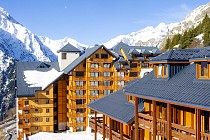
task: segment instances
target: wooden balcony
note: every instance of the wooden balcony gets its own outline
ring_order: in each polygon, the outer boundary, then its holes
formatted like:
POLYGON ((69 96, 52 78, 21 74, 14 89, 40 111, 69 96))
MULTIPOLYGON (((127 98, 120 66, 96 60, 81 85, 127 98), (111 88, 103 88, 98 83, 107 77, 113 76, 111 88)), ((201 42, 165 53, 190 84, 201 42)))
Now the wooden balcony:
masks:
POLYGON ((18 119, 30 119, 32 116, 32 114, 18 114, 18 119))
POLYGON ((140 113, 138 114, 139 116, 139 120, 138 118, 139 123, 139 127, 143 129, 148 130, 151 132, 152 132, 152 125, 153 127, 152 120, 153 120, 152 116, 150 116, 147 114, 140 113))
POLYGON ((20 124, 19 122, 18 127, 20 128, 24 128, 22 129, 26 128, 30 128, 31 127, 31 123, 24 123, 20 124))
POLYGON ((172 123, 172 136, 177 138, 180 139, 196 139, 195 136, 196 131, 193 129, 189 127, 184 126, 172 123))
POLYGON ((75 77, 77 76, 73 77, 73 81, 86 81, 87 80, 85 76, 83 77, 75 77))
POLYGON ((30 105, 25 105, 21 106, 18 106, 18 110, 31 110, 29 109, 34 108, 34 106, 30 105))
POLYGON ((210 133, 209 132, 207 133, 201 133, 201 139, 204 140, 210 140, 210 133))
POLYGON ((84 85, 82 86, 67 86, 67 90, 74 90, 72 91, 81 90, 85 90, 86 88, 86 86, 84 85))
POLYGON ((82 117, 86 117, 86 114, 84 113, 67 113, 67 117, 70 118, 75 118, 82 117))
MULTIPOLYGON (((116 132, 117 131, 112 130, 112 139, 115 140, 120 140, 120 133, 116 132)), ((97 132, 98 132, 103 135, 103 123, 98 121, 97 124, 97 132)), ((93 129, 95 129, 95 123, 94 118, 91 118, 89 122, 89 126, 93 129)), ((109 130, 110 128, 109 127, 105 125, 105 138, 109 138, 110 134, 109 130)), ((123 138, 123 140, 130 140, 130 138, 129 137, 124 135, 123 138)))
MULTIPOLYGON (((192 129, 192 128, 177 124, 171 123, 172 136, 173 138, 182 139, 195 139, 195 129, 192 129)), ((143 129, 148 130, 151 132, 153 132, 153 117, 147 114, 139 113, 138 115, 139 127, 143 129)), ((156 121, 157 127, 157 135, 159 135, 163 137, 167 138, 167 122, 166 120, 158 119, 157 117, 157 123, 156 121)), ((209 135, 210 137, 210 134, 204 133, 202 133, 202 134, 204 138, 208 138, 209 135)))
POLYGON ((157 119, 157 135, 158 135, 162 136, 166 138, 167 136, 167 121, 161 119, 157 119))
POLYGON ((86 108, 86 104, 67 104, 67 108, 70 109, 84 108, 86 108))
POLYGON ((72 99, 86 99, 86 95, 67 95, 67 99, 71 100, 72 99))
POLYGON ((68 125, 69 127, 73 127, 86 126, 86 123, 85 122, 81 122, 71 123, 69 121, 68 125))
POLYGON ((92 58, 88 60, 87 61, 87 62, 98 63, 111 63, 112 61, 112 59, 110 58, 104 59, 96 58, 92 58))

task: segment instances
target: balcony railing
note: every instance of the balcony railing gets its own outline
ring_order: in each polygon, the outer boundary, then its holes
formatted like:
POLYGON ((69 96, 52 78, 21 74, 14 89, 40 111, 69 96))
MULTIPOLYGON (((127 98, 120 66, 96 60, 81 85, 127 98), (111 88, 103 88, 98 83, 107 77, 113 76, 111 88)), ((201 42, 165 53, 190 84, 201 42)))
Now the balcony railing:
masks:
POLYGON ((30 119, 32 116, 32 114, 18 114, 18 118, 21 119, 30 119))
POLYGON ((162 136, 167 137, 167 121, 161 119, 157 119, 157 134, 162 136))
POLYGON ((81 117, 85 117, 87 115, 84 113, 67 113, 67 117, 70 118, 76 118, 81 117))
POLYGON ((210 140, 210 133, 209 132, 207 133, 201 133, 201 139, 204 140, 210 140))
POLYGON ((82 108, 86 108, 86 104, 67 104, 67 108, 72 109, 82 108))
POLYGON ((86 123, 84 122, 79 122, 73 123, 69 122, 68 125, 69 127, 73 127, 86 126, 86 123))
POLYGON ((172 123, 172 136, 177 138, 180 139, 195 139, 195 130, 189 127, 184 126, 172 123))
POLYGON ((85 99, 86 97, 86 95, 74 95, 70 96, 72 95, 67 95, 67 99, 71 100, 72 99, 85 99))
MULTIPOLYGON (((120 133, 116 132, 117 131, 112 130, 112 139, 115 140, 120 140, 120 133)), ((97 132, 100 132, 98 133, 103 134, 103 124, 101 122, 97 122, 97 132)), ((95 123, 94 118, 91 118, 89 122, 89 126, 93 129, 95 129, 95 123)), ((110 135, 109 131, 110 133, 109 129, 111 129, 107 126, 105 126, 105 137, 108 138, 109 138, 110 135)), ((123 138, 123 140, 130 140, 130 138, 129 137, 124 135, 123 138)))
POLYGON ((30 128, 31 127, 31 123, 19 123, 18 126, 20 128, 30 128))
POLYGON ((139 120, 138 118, 139 122, 139 127, 143 129, 145 129, 151 131, 152 131, 152 125, 153 127, 152 120, 152 116, 147 115, 147 114, 140 113, 138 114, 139 120))

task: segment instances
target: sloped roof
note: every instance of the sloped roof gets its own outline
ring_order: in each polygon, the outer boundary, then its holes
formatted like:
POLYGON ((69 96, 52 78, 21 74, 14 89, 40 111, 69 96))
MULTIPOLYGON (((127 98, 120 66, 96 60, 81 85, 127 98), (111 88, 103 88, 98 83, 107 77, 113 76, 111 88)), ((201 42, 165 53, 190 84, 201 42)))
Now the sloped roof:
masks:
MULTIPOLYGON (((16 62, 16 76, 17 92, 17 96, 20 97, 26 97, 35 96, 35 91, 40 90, 42 90, 43 87, 39 86, 33 86, 29 83, 28 82, 25 78, 26 78, 25 72, 28 71, 36 71, 42 73, 48 72, 52 70, 59 72, 60 70, 58 62, 16 62)), ((52 82, 54 81, 49 81, 49 83, 48 85, 52 82)), ((52 75, 52 77, 54 76, 56 75, 52 75)), ((40 80, 42 80, 41 78, 40 76, 40 80)), ((53 78, 56 79, 57 77, 53 78)), ((36 76, 38 76, 37 74, 36 76)))
POLYGON ((99 45, 95 46, 91 48, 86 49, 84 54, 83 54, 79 57, 76 59, 69 65, 63 70, 65 74, 69 73, 71 71, 78 65, 87 58, 88 58, 95 52, 99 49, 103 47, 104 49, 114 57, 116 57, 116 55, 114 54, 104 46, 102 45, 99 45))
POLYGON ((126 94, 137 96, 141 98, 145 98, 164 101, 166 102, 185 105, 188 106, 197 106, 197 107, 210 109, 210 80, 199 80, 195 78, 196 69, 195 68, 195 64, 193 63, 187 66, 182 70, 171 78, 166 80, 155 78, 154 77, 154 72, 152 72, 145 76, 141 79, 137 79, 137 81, 131 86, 126 86, 125 89, 126 94))
POLYGON ((150 60, 151 62, 160 61, 187 61, 191 58, 193 58, 196 53, 197 53, 202 49, 180 49, 178 50, 170 50, 166 52, 159 55, 160 56, 155 57, 150 60))
MULTIPOLYGON (((116 120, 125 124, 130 124, 133 122, 134 118, 134 104, 130 102, 127 101, 127 96, 124 94, 123 89, 121 89, 111 94, 106 96, 103 98, 97 100, 89 104, 88 107, 105 115, 111 117, 111 118, 116 120)), ((143 112, 144 107, 143 103, 140 103, 138 108, 140 113, 142 110, 143 112)), ((135 82, 134 80, 133 82, 135 82)))
POLYGON ((57 51, 58 53, 61 52, 81 52, 79 49, 68 43, 69 44, 67 44, 59 50, 57 51))

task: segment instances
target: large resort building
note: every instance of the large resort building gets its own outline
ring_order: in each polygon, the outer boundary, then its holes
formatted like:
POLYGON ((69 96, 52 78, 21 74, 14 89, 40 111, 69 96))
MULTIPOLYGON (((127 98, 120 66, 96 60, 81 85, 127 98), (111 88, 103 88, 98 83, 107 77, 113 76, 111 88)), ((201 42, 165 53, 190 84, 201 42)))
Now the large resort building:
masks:
MULTIPOLYGON (((210 80, 210 47, 205 48, 182 50, 170 50, 150 60, 150 62, 153 66, 154 70, 142 78, 138 78, 130 82, 123 88, 115 92, 88 105, 90 109, 94 110, 94 116, 89 120, 90 127, 94 130, 95 134, 100 133, 103 135, 103 139, 107 138, 111 140, 165 140, 163 139, 172 140, 210 140, 210 80)), ((98 138, 96 134, 94 139, 98 138)))
MULTIPOLYGON (((114 92, 123 92, 120 90, 127 83, 134 80, 134 79, 143 77, 144 73, 149 73, 152 69, 152 65, 148 61, 161 53, 156 47, 151 47, 129 46, 123 43, 119 43, 111 49, 107 49, 104 45, 97 45, 94 47, 81 51, 69 44, 65 46, 58 51, 58 62, 16 62, 17 108, 17 129, 18 139, 23 139, 23 137, 34 134, 38 132, 60 132, 68 129, 73 132, 78 131, 84 131, 89 128, 89 120, 93 120, 91 118, 103 116, 99 114, 94 114, 95 109, 89 108, 86 106, 90 103, 95 103, 97 99, 104 97, 112 97, 110 95, 114 92)), ((134 111, 134 106, 133 102, 129 102, 128 107, 126 103, 127 110, 130 110, 130 118, 124 119, 122 127, 128 132, 124 132, 127 134, 129 133, 127 124, 131 124, 133 121, 134 111)), ((104 120, 107 124, 110 122, 108 116, 104 116, 104 120)), ((135 96, 129 96, 129 101, 133 101, 135 96)), ((123 94, 119 94, 115 99, 120 99, 123 94)), ((140 104, 140 111, 144 107, 140 104)), ((121 101, 128 101, 125 98, 121 101)))

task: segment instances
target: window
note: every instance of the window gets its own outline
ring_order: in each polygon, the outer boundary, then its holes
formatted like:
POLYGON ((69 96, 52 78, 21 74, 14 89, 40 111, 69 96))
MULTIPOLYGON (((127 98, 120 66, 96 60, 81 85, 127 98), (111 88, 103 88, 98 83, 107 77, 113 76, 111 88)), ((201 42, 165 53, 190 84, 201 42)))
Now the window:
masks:
POLYGON ((35 130, 38 130, 38 127, 35 127, 35 130))
POLYGON ((25 114, 29 114, 29 110, 25 110, 24 113, 25 114))
POLYGON ((78 123, 84 122, 84 118, 82 117, 77 117, 76 120, 77 124, 78 123))
POLYGON ((118 81, 117 84, 119 86, 124 86, 125 82, 123 81, 118 81))
POLYGON ((108 58, 108 54, 101 54, 101 58, 103 59, 107 59, 108 58))
POLYGON ((99 82, 97 81, 90 81, 90 85, 93 86, 99 86, 99 82))
POLYGON ((25 105, 29 105, 29 101, 25 101, 25 105))
POLYGON ((136 72, 130 72, 130 77, 137 77, 138 75, 138 73, 136 72))
POLYGON ((83 90, 76 90, 76 96, 83 96, 84 92, 83 90))
POLYGON ((110 86, 111 84, 111 82, 109 81, 104 81, 104 86, 110 86))
POLYGON ((76 104, 83 104, 84 102, 84 100, 82 99, 77 99, 76 102, 76 104))
POLYGON ((99 54, 95 54, 95 58, 99 58, 99 54))
POLYGON ((46 122, 49 122, 49 118, 46 118, 46 122))
POLYGON ((99 75, 99 73, 97 72, 90 72, 90 76, 93 77, 98 77, 99 75))
POLYGON ((111 75, 111 73, 109 72, 104 72, 104 76, 106 77, 110 77, 111 75))
POLYGON ((161 64, 158 64, 160 65, 156 65, 156 77, 161 77, 161 78, 169 76, 168 75, 168 64, 163 64, 165 65, 161 64))
POLYGON ((82 108, 77 108, 76 111, 77 115, 79 113, 84 113, 84 109, 82 108))
POLYGON ((99 91, 97 90, 90 90, 90 95, 93 96, 98 96, 99 91))
POLYGON ((49 104, 49 99, 46 99, 46 104, 49 104))
POLYGON ((47 107, 46 112, 47 113, 49 113, 49 109, 47 107))
POLYGON ((111 66, 111 64, 109 63, 104 63, 104 68, 110 68, 111 66))
POLYGON ((29 119, 25 119, 25 123, 29 123, 29 119))
POLYGON ((130 63, 130 67, 133 68, 137 68, 137 63, 130 63))
POLYGON ((84 72, 82 71, 77 71, 76 73, 76 77, 84 77, 84 72))
POLYGON ((35 112, 38 112, 38 109, 35 109, 35 112))
POLYGON ((35 121, 38 122, 38 117, 35 117, 35 121))
POLYGON ((62 53, 62 59, 67 59, 67 54, 66 53, 62 53))
POLYGON ((125 72, 118 72, 118 77, 124 77, 125 76, 125 72))
POLYGON ((90 67, 93 68, 98 68, 99 66, 99 64, 97 63, 91 63, 90 67))
POLYGON ((82 81, 76 81, 76 86, 84 86, 84 82, 82 81))
POLYGON ((90 103, 94 102, 96 100, 94 99, 90 99, 90 103))
POLYGON ((46 95, 49 95, 49 91, 46 91, 46 95))
POLYGON ((111 92, 111 90, 105 90, 103 91, 104 95, 109 95, 111 92))
POLYGON ((35 103, 38 103, 38 100, 35 100, 35 103))
POLYGON ((200 76, 203 77, 207 77, 208 75, 208 63, 206 62, 201 62, 200 67, 201 65, 200 70, 200 76))

